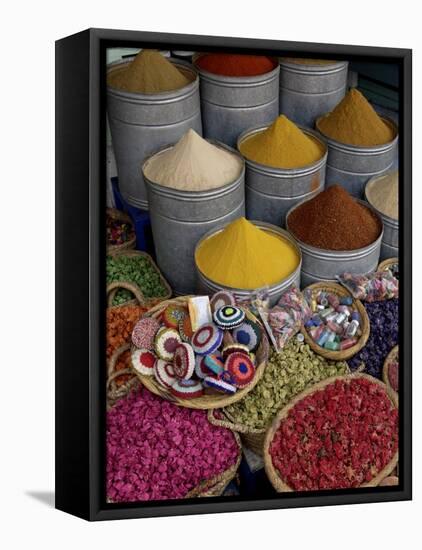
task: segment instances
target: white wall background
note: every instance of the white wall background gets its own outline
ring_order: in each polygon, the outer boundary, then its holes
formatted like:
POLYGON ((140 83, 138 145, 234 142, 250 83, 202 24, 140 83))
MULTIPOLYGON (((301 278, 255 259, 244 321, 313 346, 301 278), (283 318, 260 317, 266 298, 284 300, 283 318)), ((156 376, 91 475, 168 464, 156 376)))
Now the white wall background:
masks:
MULTIPOLYGON (((97 547, 103 550, 134 547, 175 548, 239 548, 304 547, 334 549, 417 547, 411 540, 420 540, 421 505, 421 399, 415 399, 414 420, 414 501, 410 502, 159 519, 89 524, 54 510, 50 504, 54 483, 53 413, 54 409, 54 215, 54 40, 89 27, 96 27, 340 43, 414 48, 414 119, 415 283, 421 266, 417 244, 422 235, 417 213, 421 206, 422 182, 420 164, 421 81, 420 58, 422 54, 420 20, 412 1, 378 3, 359 0, 351 2, 303 0, 299 2, 232 2, 216 0, 202 2, 75 0, 66 3, 37 0, 10 3, 2 8, 0 40, 2 59, 0 135, 1 139, 1 187, 0 234, 2 238, 2 253, 0 259, 1 295, 0 306, 1 378, 0 503, 2 548, 66 549, 97 547)), ((422 374, 419 336, 422 301, 415 291, 414 370, 415 395, 420 396, 422 374)))

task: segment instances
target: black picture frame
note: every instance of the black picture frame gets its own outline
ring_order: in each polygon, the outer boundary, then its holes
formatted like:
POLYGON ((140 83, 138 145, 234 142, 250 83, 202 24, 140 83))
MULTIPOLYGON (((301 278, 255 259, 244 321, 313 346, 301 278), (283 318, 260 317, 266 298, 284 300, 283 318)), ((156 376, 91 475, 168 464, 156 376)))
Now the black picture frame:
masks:
POLYGON ((269 509, 407 500, 412 499, 412 344, 411 340, 412 326, 412 213, 412 50, 405 49, 309 43, 98 29, 89 29, 56 42, 56 508, 88 520, 99 520, 269 509), (117 44, 121 46, 158 47, 162 49, 196 50, 219 50, 276 55, 317 56, 321 58, 395 62, 399 65, 400 75, 400 269, 401 273, 400 324, 400 434, 399 486, 311 493, 286 493, 269 499, 247 500, 237 497, 226 497, 118 505, 106 503, 104 483, 105 386, 104 351, 105 327, 105 261, 104 216, 105 190, 105 119, 103 115, 105 104, 105 48, 117 44))

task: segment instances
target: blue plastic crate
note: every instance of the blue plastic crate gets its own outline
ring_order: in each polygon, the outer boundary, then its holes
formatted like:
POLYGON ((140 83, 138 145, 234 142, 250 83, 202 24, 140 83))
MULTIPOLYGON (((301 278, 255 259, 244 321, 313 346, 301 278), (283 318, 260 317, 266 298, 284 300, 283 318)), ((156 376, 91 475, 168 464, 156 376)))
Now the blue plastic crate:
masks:
POLYGON ((131 218, 135 229, 137 245, 136 246, 137 249, 148 253, 155 259, 155 252, 150 219, 149 212, 135 207, 126 202, 120 192, 118 182, 118 177, 116 176, 111 178, 113 192, 116 208, 127 213, 131 218))

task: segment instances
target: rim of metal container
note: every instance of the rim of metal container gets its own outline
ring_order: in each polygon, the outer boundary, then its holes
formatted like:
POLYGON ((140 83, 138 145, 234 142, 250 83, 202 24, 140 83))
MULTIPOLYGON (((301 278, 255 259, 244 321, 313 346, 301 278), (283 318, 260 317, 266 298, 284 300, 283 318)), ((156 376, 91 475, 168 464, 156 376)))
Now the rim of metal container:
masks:
POLYGON ((329 146, 335 149, 348 154, 370 155, 390 150, 397 142, 399 137, 397 124, 393 120, 388 117, 378 115, 394 132, 394 139, 384 144, 372 146, 360 146, 342 143, 327 136, 319 129, 319 124, 321 120, 329 115, 331 113, 326 113, 326 114, 318 118, 315 123, 316 129, 329 146))
POLYGON ((205 52, 201 53, 198 53, 193 56, 192 63, 195 69, 201 77, 201 78, 217 82, 219 86, 224 86, 233 87, 233 85, 237 85, 239 87, 249 87, 252 85, 258 85, 265 84, 268 80, 276 77, 280 71, 280 67, 277 58, 272 56, 262 56, 268 58, 275 63, 274 69, 265 73, 253 76, 229 76, 212 73, 201 68, 197 64, 198 60, 202 57, 213 54, 215 52, 205 52))
POLYGON ((298 244, 300 248, 311 253, 313 257, 320 259, 332 259, 333 254, 338 257, 342 257, 346 258, 351 257, 355 259, 366 256, 368 252, 377 248, 383 237, 384 231, 384 224, 382 219, 378 213, 370 204, 363 200, 354 198, 355 201, 363 205, 373 212, 377 217, 381 225, 381 232, 375 241, 363 248, 351 250, 332 250, 317 248, 302 241, 295 237, 294 233, 289 228, 288 220, 291 213, 307 201, 315 199, 316 195, 324 191, 320 191, 319 193, 298 203, 288 210, 285 219, 286 229, 292 237, 298 244))
POLYGON ((323 147, 325 152, 321 158, 314 163, 309 164, 302 167, 294 168, 278 168, 269 166, 250 160, 242 155, 240 148, 242 143, 254 135, 264 131, 270 127, 270 125, 265 126, 250 128, 240 134, 237 141, 237 148, 240 154, 245 160, 246 165, 257 172, 266 174, 273 177, 286 178, 290 178, 293 176, 304 176, 313 173, 323 166, 326 162, 328 154, 328 149, 327 145, 320 137, 316 131, 299 125, 296 126, 313 138, 323 147))
MULTIPOLYGON (((247 220, 259 228, 283 237, 294 247, 298 255, 299 261, 295 269, 282 280, 269 286, 269 289, 273 289, 291 277, 293 277, 297 270, 301 270, 302 264, 302 253, 300 248, 295 240, 289 232, 275 225, 266 222, 254 220, 247 220)), ((196 254, 202 243, 212 236, 216 235, 222 232, 233 220, 232 221, 217 229, 213 229, 204 234, 195 247, 194 254, 195 266, 201 277, 212 285, 232 290, 235 292, 240 292, 249 293, 263 287, 260 287, 249 289, 239 289, 235 287, 229 287, 220 283, 216 283, 203 274, 196 262, 196 254)))
POLYGON ((286 61, 284 57, 279 57, 279 64, 291 72, 295 72, 299 74, 309 73, 316 76, 324 76, 334 74, 342 71, 348 67, 348 61, 340 61, 330 60, 330 62, 322 65, 316 64, 297 63, 286 61))
POLYGON ((181 190, 161 185, 147 178, 145 174, 145 168, 148 162, 152 160, 153 158, 162 154, 166 151, 172 149, 177 143, 167 145, 156 151, 144 160, 141 168, 143 176, 146 182, 153 188, 156 193, 173 198, 186 198, 193 202, 202 201, 208 198, 218 198, 230 193, 233 189, 237 187, 239 183, 245 177, 245 162, 243 157, 233 148, 223 143, 216 140, 206 139, 207 142, 212 144, 233 154, 241 161, 242 165, 239 175, 235 180, 223 186, 211 189, 198 191, 181 190))
POLYGON ((383 222, 395 228, 399 228, 399 220, 395 220, 395 219, 390 217, 383 213, 379 210, 368 200, 367 193, 367 189, 369 184, 374 181, 383 177, 387 176, 390 172, 388 172, 381 175, 370 178, 366 184, 365 187, 364 193, 367 204, 382 218, 383 222))
MULTIPOLYGON (((116 88, 107 85, 107 92, 109 95, 113 95, 127 99, 135 102, 140 100, 145 104, 157 104, 159 101, 164 103, 173 99, 188 96, 195 92, 199 84, 199 75, 195 68, 192 64, 182 60, 174 58, 168 58, 168 61, 175 65, 179 65, 183 72, 188 72, 194 77, 192 81, 184 87, 169 91, 154 93, 148 93, 130 92, 116 88)), ((107 65, 107 76, 114 71, 125 66, 129 65, 135 56, 116 61, 107 65)))

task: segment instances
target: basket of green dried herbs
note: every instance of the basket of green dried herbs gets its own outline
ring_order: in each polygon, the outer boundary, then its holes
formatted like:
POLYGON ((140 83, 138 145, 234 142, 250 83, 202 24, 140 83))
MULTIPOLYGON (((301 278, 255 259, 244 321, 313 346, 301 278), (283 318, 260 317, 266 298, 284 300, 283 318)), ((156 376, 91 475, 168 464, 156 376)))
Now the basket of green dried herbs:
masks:
POLYGON ((312 351, 309 346, 294 336, 279 353, 273 351, 270 356, 265 370, 262 377, 254 388, 240 401, 218 410, 224 418, 216 418, 213 410, 209 411, 209 420, 214 424, 232 429, 240 434, 243 444, 259 455, 263 456, 263 448, 266 431, 279 410, 290 402, 296 395, 320 381, 330 377, 350 373, 349 368, 346 362, 337 362, 328 360, 312 351))
POLYGON ((170 299, 172 292, 170 286, 149 254, 140 251, 130 250, 125 250, 108 253, 106 264, 106 274, 107 284, 108 306, 111 307, 132 303, 140 303, 143 305, 152 305, 158 301, 170 299), (133 292, 136 287, 137 293, 133 292))

